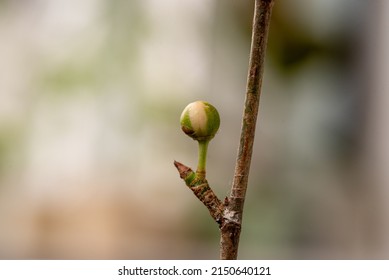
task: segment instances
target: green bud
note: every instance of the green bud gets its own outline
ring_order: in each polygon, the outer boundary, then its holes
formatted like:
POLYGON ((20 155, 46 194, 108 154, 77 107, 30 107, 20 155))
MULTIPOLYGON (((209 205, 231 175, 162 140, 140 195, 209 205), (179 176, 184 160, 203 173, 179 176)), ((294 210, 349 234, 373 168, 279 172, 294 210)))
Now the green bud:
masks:
POLYGON ((208 141, 212 139, 218 131, 220 124, 220 117, 218 112, 215 107, 208 103, 203 101, 196 101, 186 106, 181 115, 180 119, 181 127, 185 134, 198 141, 208 141))

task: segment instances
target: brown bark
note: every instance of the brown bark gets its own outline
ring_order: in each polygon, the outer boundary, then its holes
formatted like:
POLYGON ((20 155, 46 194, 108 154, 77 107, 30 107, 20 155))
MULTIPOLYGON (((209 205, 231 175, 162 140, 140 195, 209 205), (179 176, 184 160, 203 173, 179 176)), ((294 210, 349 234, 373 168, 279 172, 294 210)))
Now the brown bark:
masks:
POLYGON ((263 75, 265 55, 269 28, 272 8, 274 4, 274 0, 256 0, 253 24, 251 50, 250 55, 245 104, 242 123, 240 142, 231 192, 228 202, 224 210, 223 221, 221 226, 220 255, 220 259, 236 259, 237 257, 243 210, 248 180, 254 140, 256 123, 259 105, 263 75))

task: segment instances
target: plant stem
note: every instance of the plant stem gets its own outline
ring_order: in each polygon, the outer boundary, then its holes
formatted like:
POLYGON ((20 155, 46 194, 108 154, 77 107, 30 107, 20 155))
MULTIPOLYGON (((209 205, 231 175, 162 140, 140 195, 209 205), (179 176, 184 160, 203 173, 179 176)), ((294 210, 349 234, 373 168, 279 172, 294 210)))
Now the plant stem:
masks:
POLYGON ((216 195, 211 188, 205 178, 199 178, 198 174, 192 171, 192 169, 179 162, 175 161, 174 160, 174 164, 177 169, 179 173, 181 178, 185 181, 186 185, 191 189, 194 194, 208 209, 213 219, 219 224, 221 223, 224 206, 222 202, 218 199, 216 195))
POLYGON ((241 131, 240 143, 235 167, 235 171, 230 195, 226 203, 223 215, 224 219, 221 225, 220 256, 221 259, 236 259, 237 257, 244 205, 254 140, 256 123, 263 77, 264 61, 272 9, 275 0, 255 0, 255 7, 252 34, 252 37, 245 103, 241 131))
POLYGON ((203 141, 198 141, 198 164, 196 172, 196 175, 203 179, 205 178, 206 174, 206 163, 207 155, 208 145, 210 141, 209 140, 205 140, 203 141))
POLYGON ((190 168, 180 162, 174 161, 174 164, 181 177, 194 194, 208 209, 212 217, 219 225, 221 237, 220 240, 220 259, 237 259, 238 248, 242 221, 243 211, 253 147, 255 132, 263 75, 264 61, 272 7, 275 0, 255 0, 255 7, 248 77, 247 82, 246 97, 241 131, 240 144, 237 157, 233 182, 230 196, 225 198, 223 203, 215 194, 206 179, 206 158, 209 141, 198 141, 199 148, 198 155, 198 165, 196 173, 190 168))

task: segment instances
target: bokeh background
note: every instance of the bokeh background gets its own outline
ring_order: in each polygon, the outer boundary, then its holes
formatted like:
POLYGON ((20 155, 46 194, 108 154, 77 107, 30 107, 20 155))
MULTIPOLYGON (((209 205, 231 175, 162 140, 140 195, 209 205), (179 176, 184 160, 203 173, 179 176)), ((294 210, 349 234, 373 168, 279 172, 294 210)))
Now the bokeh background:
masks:
MULTIPOLYGON (((218 259, 219 234, 217 227, 206 210, 181 181, 173 165, 173 159, 195 167, 197 156, 197 144, 180 131, 179 116, 184 106, 195 100, 207 100, 219 109, 222 120, 221 129, 209 146, 208 179, 220 199, 229 194, 239 138, 250 44, 253 1, 243 0, 86 0, 80 1, 50 0, 1 0, 0 5, 0 259, 218 259)), ((245 209, 239 257, 245 259, 361 259, 389 258, 389 125, 389 0, 277 0, 273 12, 255 145, 245 209)))

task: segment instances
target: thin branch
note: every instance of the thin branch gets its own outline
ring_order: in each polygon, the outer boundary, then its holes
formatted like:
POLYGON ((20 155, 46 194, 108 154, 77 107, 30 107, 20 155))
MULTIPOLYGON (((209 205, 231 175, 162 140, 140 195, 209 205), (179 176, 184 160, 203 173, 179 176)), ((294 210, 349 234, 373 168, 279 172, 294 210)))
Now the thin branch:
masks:
POLYGON ((179 173, 181 178, 185 181, 186 185, 190 188, 196 197, 206 206, 210 213, 213 218, 219 225, 222 219, 223 207, 222 202, 218 199, 216 195, 211 188, 208 183, 204 176, 199 176, 190 168, 180 162, 174 161, 174 164, 177 169, 179 173))
POLYGON ((256 122, 257 118, 263 77, 264 63, 269 28, 272 8, 275 0, 255 0, 255 6, 252 35, 252 39, 247 83, 245 104, 242 122, 240 144, 238 151, 233 182, 230 195, 224 209, 223 220, 221 225, 220 256, 221 259, 236 259, 237 257, 242 220, 243 209, 247 187, 255 133, 256 122))
MULTIPOLYGON (((205 165, 207 144, 202 143, 196 138, 194 139, 199 141, 199 164, 196 172, 182 163, 175 161, 173 162, 180 176, 198 199, 206 206, 212 217, 219 225, 221 237, 220 242, 220 259, 236 259, 237 257, 242 220, 243 209, 246 192, 256 125, 263 74, 264 62, 269 27, 272 7, 275 0, 255 0, 255 7, 252 38, 245 104, 242 125, 240 144, 238 152, 233 183, 230 196, 221 202, 210 187, 206 179, 205 165)), ((184 117, 184 128, 190 132, 189 136, 193 135, 193 131, 186 128, 191 124, 184 117)), ((218 116, 213 119, 220 123, 218 113, 214 107, 212 113, 218 116)), ((219 124, 211 128, 214 134, 218 130, 219 124)), ((208 109, 211 104, 206 104, 208 109)))

